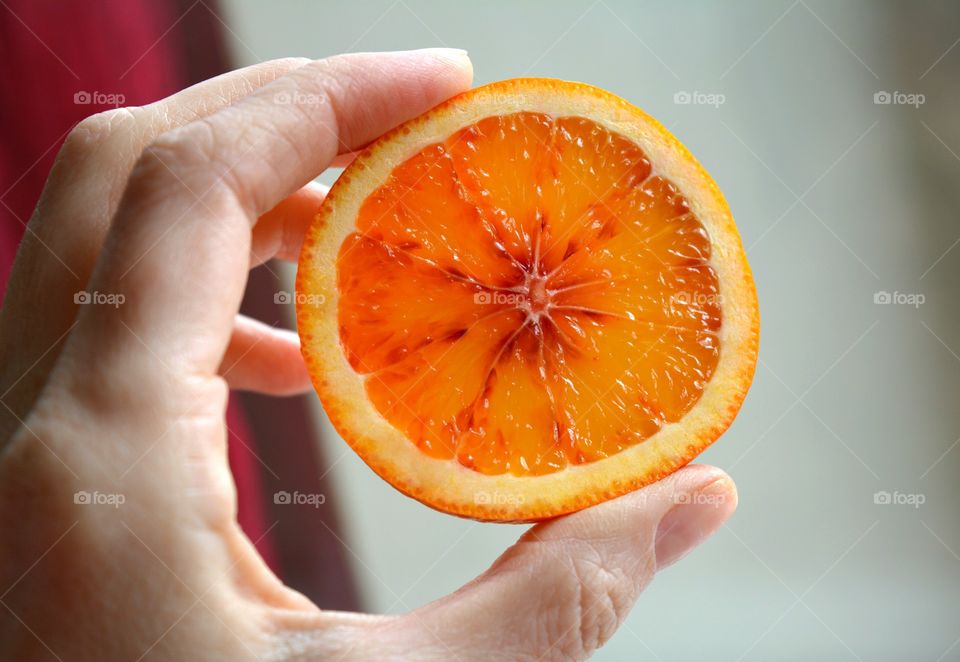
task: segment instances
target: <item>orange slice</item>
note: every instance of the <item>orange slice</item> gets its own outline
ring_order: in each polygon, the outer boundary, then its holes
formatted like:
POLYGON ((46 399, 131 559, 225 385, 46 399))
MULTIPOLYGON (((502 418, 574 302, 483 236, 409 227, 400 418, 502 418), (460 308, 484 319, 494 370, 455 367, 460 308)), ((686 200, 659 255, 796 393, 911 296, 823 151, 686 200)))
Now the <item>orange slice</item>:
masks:
POLYGON ((721 191, 686 149, 656 121, 618 97, 588 85, 544 79, 517 79, 486 85, 458 96, 386 134, 364 151, 339 178, 305 237, 297 279, 298 322, 303 352, 319 395, 336 429, 369 466, 396 488, 438 510, 482 520, 532 521, 581 509, 655 481, 689 462, 731 425, 751 382, 757 356, 759 320, 755 289, 737 230, 721 191))

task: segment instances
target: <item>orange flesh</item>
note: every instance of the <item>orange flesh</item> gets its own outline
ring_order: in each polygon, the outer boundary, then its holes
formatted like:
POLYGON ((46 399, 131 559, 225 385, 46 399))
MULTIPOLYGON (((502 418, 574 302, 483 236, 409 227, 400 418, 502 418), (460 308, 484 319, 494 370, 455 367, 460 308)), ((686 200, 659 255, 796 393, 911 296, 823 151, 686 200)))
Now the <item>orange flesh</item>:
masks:
POLYGON ((453 460, 484 474, 538 475, 605 458, 650 437, 665 424, 679 420, 698 401, 718 362, 721 317, 717 274, 710 265, 710 238, 674 184, 652 173, 651 163, 634 143, 586 119, 523 112, 486 118, 425 149, 396 167, 386 182, 362 203, 355 232, 344 241, 338 257, 340 339, 352 368, 366 376, 366 392, 379 412, 430 457, 453 460))

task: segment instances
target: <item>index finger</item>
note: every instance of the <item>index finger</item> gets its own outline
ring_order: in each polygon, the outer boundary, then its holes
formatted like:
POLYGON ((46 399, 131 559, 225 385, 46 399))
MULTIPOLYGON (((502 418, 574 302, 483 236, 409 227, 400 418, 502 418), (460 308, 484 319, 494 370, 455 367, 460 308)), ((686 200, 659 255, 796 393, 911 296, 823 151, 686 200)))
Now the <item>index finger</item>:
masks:
POLYGON ((219 364, 243 290, 248 263, 250 228, 256 218, 319 174, 339 154, 357 149, 389 129, 470 86, 473 70, 465 53, 444 48, 418 51, 338 56, 308 64, 276 80, 228 108, 161 136, 145 153, 134 170, 90 289, 122 296, 126 304, 116 309, 101 307, 85 311, 92 344, 104 350, 99 358, 111 361, 129 352, 140 358, 144 346, 189 365, 189 370, 213 374, 219 364))
POLYGON ((252 65, 199 83, 167 98, 142 107, 116 109, 88 117, 71 131, 56 159, 37 208, 20 245, 0 315, 0 334, 15 340, 0 347, 0 388, 9 411, 0 410, 0 429, 12 428, 29 411, 74 323, 77 312, 74 296, 85 290, 130 172, 143 149, 163 132, 211 114, 308 61, 304 58, 289 58, 252 65))

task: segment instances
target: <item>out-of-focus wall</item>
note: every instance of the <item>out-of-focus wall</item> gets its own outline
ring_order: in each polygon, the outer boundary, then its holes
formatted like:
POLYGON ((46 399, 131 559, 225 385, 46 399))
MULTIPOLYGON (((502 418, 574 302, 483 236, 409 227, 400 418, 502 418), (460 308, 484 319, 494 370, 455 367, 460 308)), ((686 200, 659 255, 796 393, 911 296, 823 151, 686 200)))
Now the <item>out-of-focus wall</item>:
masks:
MULTIPOLYGON (((958 660, 960 577, 960 443, 960 299, 960 215, 957 211, 960 143, 957 74, 960 69, 960 11, 945 3, 827 2, 823 0, 659 3, 600 0, 593 2, 335 2, 227 0, 224 7, 238 64, 289 55, 320 57, 344 51, 402 49, 446 45, 469 49, 479 83, 529 74, 587 81, 611 90, 658 117, 697 155, 728 196, 754 270, 762 309, 761 359, 752 391, 734 427, 700 459, 728 469, 739 485, 742 505, 729 525, 690 557, 657 577, 616 637, 596 656, 597 660, 738 660, 958 660), (883 302, 885 293, 923 295, 920 306, 883 302), (894 503, 904 495, 923 495, 920 507, 894 503)), ((397 494, 365 467, 327 425, 324 438, 338 490, 326 503, 343 511, 367 606, 374 611, 399 613, 450 592, 482 570, 521 533, 520 527, 471 523, 437 513, 397 494)))

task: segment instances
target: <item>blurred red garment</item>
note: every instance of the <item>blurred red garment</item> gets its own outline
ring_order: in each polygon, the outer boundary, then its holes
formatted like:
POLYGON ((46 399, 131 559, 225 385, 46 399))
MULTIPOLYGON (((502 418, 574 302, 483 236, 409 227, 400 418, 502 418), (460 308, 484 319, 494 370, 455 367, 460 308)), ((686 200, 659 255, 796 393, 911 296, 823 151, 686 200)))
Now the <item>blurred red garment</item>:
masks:
MULTIPOLYGON (((188 43, 184 35, 214 32, 212 13, 191 11, 196 4, 182 8, 176 1, 126 0, 5 0, 0 8, 0 55, 2 83, 0 169, 0 292, 5 292, 16 248, 22 237, 59 148, 70 129, 87 116, 119 105, 143 105, 167 96, 201 79, 221 73, 226 67, 218 40, 188 43)), ((262 488, 259 464, 247 421, 235 396, 231 396, 226 419, 230 432, 229 456, 238 491, 238 517, 241 526, 276 572, 276 558, 261 498, 262 488)))

